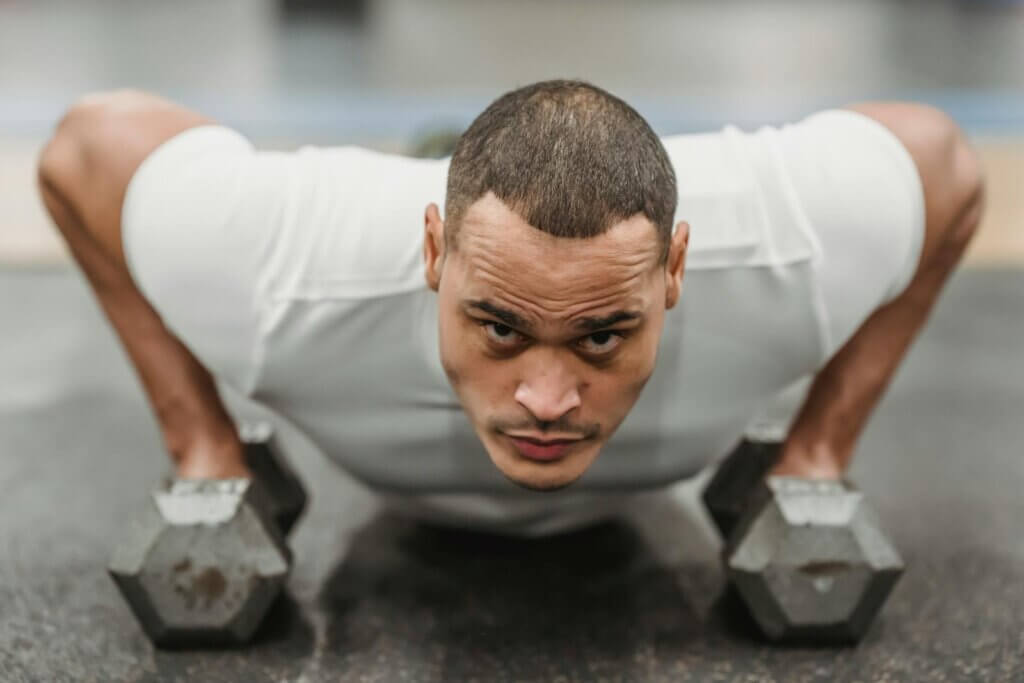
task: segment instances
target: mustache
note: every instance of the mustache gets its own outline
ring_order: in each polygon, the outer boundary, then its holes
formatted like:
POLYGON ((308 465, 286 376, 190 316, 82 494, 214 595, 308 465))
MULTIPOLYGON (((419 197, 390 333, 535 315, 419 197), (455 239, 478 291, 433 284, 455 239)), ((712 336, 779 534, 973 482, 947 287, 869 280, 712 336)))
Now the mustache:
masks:
POLYGON ((506 420, 502 418, 493 418, 488 421, 489 428, 500 432, 517 431, 534 431, 542 433, 555 432, 553 433, 577 435, 582 438, 592 438, 600 433, 600 423, 575 423, 571 420, 563 417, 552 421, 539 421, 535 419, 506 420))

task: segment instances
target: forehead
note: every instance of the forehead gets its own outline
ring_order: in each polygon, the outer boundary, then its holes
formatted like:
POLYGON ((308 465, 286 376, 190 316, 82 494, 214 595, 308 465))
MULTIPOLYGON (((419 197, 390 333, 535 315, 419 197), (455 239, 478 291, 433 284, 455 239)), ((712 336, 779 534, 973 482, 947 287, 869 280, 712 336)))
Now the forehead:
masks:
POLYGON ((626 304, 643 309, 650 299, 649 290, 658 279, 658 240, 654 225, 640 214, 618 223, 601 235, 580 239, 556 237, 533 227, 489 192, 468 209, 458 230, 458 247, 453 257, 463 275, 459 295, 471 299, 494 297, 526 309, 527 314, 559 317, 614 304, 626 304))

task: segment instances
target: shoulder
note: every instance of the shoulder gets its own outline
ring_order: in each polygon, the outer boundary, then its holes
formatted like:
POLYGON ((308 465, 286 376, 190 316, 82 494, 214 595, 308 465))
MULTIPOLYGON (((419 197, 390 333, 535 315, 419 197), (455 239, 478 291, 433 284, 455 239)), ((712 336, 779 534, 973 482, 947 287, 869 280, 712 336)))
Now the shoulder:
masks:
POLYGON ((817 260, 821 251, 812 222, 813 204, 827 199, 835 205, 854 204, 864 196, 865 182, 885 175, 880 169, 902 176, 901 189, 917 182, 912 163, 895 138, 880 125, 859 114, 841 110, 825 110, 789 123, 765 125, 746 130, 731 124, 714 133, 674 136, 663 139, 678 176, 679 196, 676 220, 687 220, 692 227, 688 263, 699 268, 774 266, 817 260))
POLYGON ((955 251, 959 251, 970 237, 970 233, 958 234, 954 231, 962 225, 957 219, 966 207, 979 207, 984 193, 984 179, 980 160, 962 129, 945 112, 925 104, 909 102, 865 102, 849 106, 849 110, 871 120, 884 129, 904 148, 912 161, 919 177, 925 205, 927 231, 922 257, 924 261, 944 244, 952 244, 955 251))
MULTIPOLYGON (((38 171, 40 182, 57 189, 84 222, 98 226, 109 226, 114 231, 119 224, 122 202, 129 183, 143 161, 168 140, 191 128, 213 122, 209 118, 152 94, 133 90, 119 90, 91 94, 81 98, 67 111, 40 155, 38 171)), ((116 252, 122 256, 119 234, 103 235, 119 247, 116 252)))
POLYGON ((363 299, 384 296, 426 286, 422 270, 422 240, 425 210, 430 203, 444 204, 448 160, 425 160, 354 146, 305 146, 271 160, 270 154, 252 162, 258 166, 264 163, 276 164, 289 169, 276 188, 268 185, 264 191, 280 195, 281 235, 272 265, 274 296, 285 299, 328 298, 363 299))

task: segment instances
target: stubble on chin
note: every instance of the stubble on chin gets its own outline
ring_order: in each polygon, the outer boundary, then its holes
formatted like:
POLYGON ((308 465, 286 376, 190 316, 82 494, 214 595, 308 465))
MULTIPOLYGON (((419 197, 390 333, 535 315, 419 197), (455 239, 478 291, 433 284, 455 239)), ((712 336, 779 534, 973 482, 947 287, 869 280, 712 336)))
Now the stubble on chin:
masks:
POLYGON ((560 491, 569 487, 577 481, 579 477, 573 478, 567 481, 544 482, 538 483, 517 480, 502 472, 506 479, 522 489, 533 492, 542 493, 550 493, 560 491))
MULTIPOLYGON (((518 473, 518 477, 499 465, 500 459, 517 458, 518 456, 501 453, 496 456, 489 454, 493 464, 506 479, 521 489, 533 492, 546 493, 564 490, 579 480, 589 467, 584 467, 582 471, 577 474, 567 473, 555 469, 558 465, 544 465, 538 464, 526 467, 530 469, 539 468, 543 469, 548 468, 556 471, 549 473, 549 477, 539 476, 530 477, 529 471, 518 473)), ((506 464, 511 466, 515 464, 515 459, 510 464, 506 459, 506 464)))

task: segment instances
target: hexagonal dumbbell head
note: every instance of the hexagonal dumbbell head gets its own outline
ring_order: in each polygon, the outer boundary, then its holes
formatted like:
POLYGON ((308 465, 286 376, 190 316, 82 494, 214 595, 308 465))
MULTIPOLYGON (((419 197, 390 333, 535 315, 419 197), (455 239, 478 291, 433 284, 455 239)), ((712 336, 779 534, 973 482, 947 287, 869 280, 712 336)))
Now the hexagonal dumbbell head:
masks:
POLYGON ((254 421, 246 421, 239 424, 239 436, 243 443, 246 463, 269 496, 271 514, 283 534, 287 536, 305 509, 307 502, 307 495, 301 482, 281 455, 276 443, 272 426, 268 422, 254 421))
POLYGON ((151 640, 160 646, 239 644, 248 641, 281 588, 289 570, 291 557, 280 533, 266 511, 266 499, 258 484, 248 479, 176 480, 154 493, 129 538, 116 549, 108 570, 151 640))
POLYGON ((725 552, 728 576, 750 609, 752 615, 767 637, 774 640, 833 642, 855 642, 865 633, 904 569, 898 553, 883 534, 872 511, 866 506, 861 493, 843 482, 810 480, 788 477, 769 477, 757 493, 759 499, 741 520, 725 552))
POLYGON ((750 501, 754 492, 765 476, 778 460, 781 449, 781 435, 774 433, 748 433, 726 458, 719 465, 703 493, 704 504, 723 538, 729 537, 750 501))

